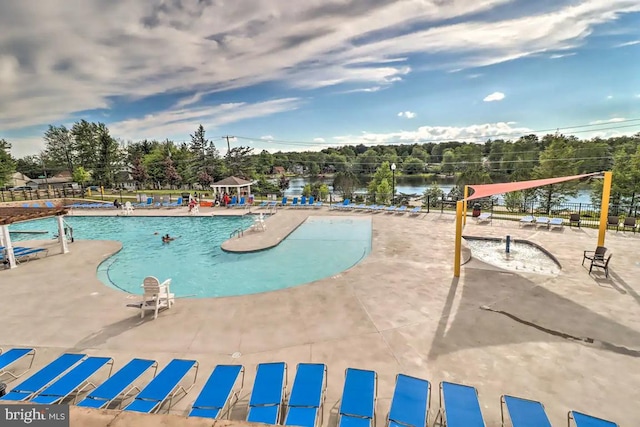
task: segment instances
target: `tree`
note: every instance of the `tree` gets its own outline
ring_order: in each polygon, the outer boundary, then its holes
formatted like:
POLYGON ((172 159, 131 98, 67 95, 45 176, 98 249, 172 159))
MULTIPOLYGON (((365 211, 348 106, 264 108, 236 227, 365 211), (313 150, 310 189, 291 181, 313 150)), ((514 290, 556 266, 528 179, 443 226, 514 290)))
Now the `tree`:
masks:
POLYGON ((73 181, 77 182, 78 183, 82 186, 83 186, 89 181, 91 177, 88 171, 87 171, 81 166, 77 166, 73 172, 72 177, 73 181))
POLYGON ((333 185, 334 190, 341 193, 341 194, 344 199, 348 198, 352 198, 359 184, 357 176, 350 170, 345 171, 337 173, 334 178, 333 185))
POLYGON ((256 172, 260 174, 266 175, 270 173, 274 165, 274 158, 272 154, 265 150, 262 150, 260 154, 257 156, 255 164, 256 172))
POLYGON ((525 212, 525 199, 524 195, 522 191, 513 191, 504 194, 504 198, 505 204, 506 209, 511 212, 525 212))
POLYGON ((391 186, 386 178, 384 178, 377 187, 376 192, 376 199, 383 204, 387 204, 389 201, 391 196, 392 190, 391 186))
POLYGON ((307 197, 312 195, 312 187, 310 183, 306 183, 308 184, 305 184, 302 190, 302 195, 307 197))
POLYGON ((16 160, 15 167, 16 171, 21 173, 31 178, 37 177, 41 174, 43 170, 42 165, 42 157, 35 155, 30 155, 16 160))
POLYGON ((206 172, 206 170, 202 170, 204 171, 200 172, 197 178, 199 184, 204 188, 206 188, 210 186, 214 181, 213 177, 206 172))
POLYGON ((73 172, 75 169, 75 159, 76 157, 74 143, 72 136, 71 131, 64 126, 55 127, 50 124, 44 135, 45 145, 45 152, 49 159, 58 165, 64 165, 69 172, 73 172))
POLYGON ((164 169, 165 179, 168 184, 172 187, 178 183, 182 179, 178 173, 175 168, 173 161, 169 155, 164 161, 164 169))
MULTIPOLYGON (((85 120, 81 120, 73 125, 70 131, 73 141, 72 145, 77 161, 76 163, 82 166, 87 170, 92 171, 96 166, 97 154, 96 149, 99 145, 97 140, 98 138, 98 127, 101 128, 100 133, 104 135, 105 129, 108 135, 108 130, 104 124, 97 124, 91 123, 85 120)), ((102 171, 98 174, 102 179, 105 173, 102 171)), ((95 173, 93 178, 96 178, 95 173)))
POLYGON ((11 176, 15 171, 15 162, 10 153, 11 145, 4 139, 0 139, 0 187, 5 186, 8 182, 11 176))
POLYGON ((92 172, 93 180, 105 186, 109 186, 115 184, 115 174, 119 168, 121 159, 117 141, 110 135, 107 127, 102 123, 98 123, 93 125, 94 134, 97 141, 97 148, 92 172))
POLYGON ((284 175, 281 175, 278 181, 278 187, 282 193, 288 189, 290 185, 290 182, 288 178, 283 174, 284 175))
POLYGON ((404 173, 411 175, 414 174, 418 174, 424 172, 425 166, 424 162, 420 159, 415 157, 409 157, 403 162, 402 166, 404 173))
POLYGON ((373 177, 368 186, 368 190, 369 194, 373 195, 375 201, 378 188, 384 179, 387 181, 387 184, 393 180, 393 174, 391 170, 389 162, 383 162, 376 170, 373 177))
MULTIPOLYGON (((534 168, 533 176, 537 179, 575 175, 577 170, 576 162, 570 161, 574 156, 574 150, 566 141, 563 136, 549 138, 550 142, 546 149, 540 154, 539 165, 534 168)), ((567 195, 573 196, 577 196, 577 189, 575 180, 547 186, 537 189, 537 193, 541 196, 544 210, 548 214, 550 213, 552 206, 562 203, 567 195)))
POLYGON ((140 157, 133 158, 131 169, 131 174, 132 178, 135 182, 137 188, 144 185, 144 184, 149 178, 149 174, 148 176, 147 170, 140 157))
POLYGON ((227 161, 228 171, 230 175, 240 177, 246 179, 250 179, 254 173, 250 156, 253 150, 251 147, 240 146, 231 148, 227 156, 227 161))
POLYGON ((455 154, 454 156, 453 150, 445 150, 442 156, 442 161, 441 172, 447 175, 453 174, 454 170, 455 154))
POLYGON ((325 200, 329 193, 329 187, 325 184, 320 181, 318 181, 313 184, 311 193, 317 201, 325 200))
POLYGON ((426 207, 429 205, 432 207, 437 207, 437 202, 441 199, 444 194, 443 190, 438 186, 437 182, 433 182, 431 186, 426 188, 423 194, 423 206, 426 207))

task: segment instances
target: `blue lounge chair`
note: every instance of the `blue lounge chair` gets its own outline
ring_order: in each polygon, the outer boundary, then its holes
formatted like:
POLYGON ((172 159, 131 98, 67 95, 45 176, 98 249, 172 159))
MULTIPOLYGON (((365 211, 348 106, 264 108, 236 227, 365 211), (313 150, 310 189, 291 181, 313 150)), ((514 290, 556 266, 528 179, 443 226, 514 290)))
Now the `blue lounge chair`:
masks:
POLYGON ((217 365, 213 371, 208 380, 192 407, 189 416, 216 419, 225 414, 229 417, 232 408, 238 400, 239 394, 243 388, 244 378, 244 367, 240 365, 217 365), (239 389, 234 391, 234 387, 240 375, 242 377, 239 389))
POLYGON ((287 205, 288 199, 286 196, 282 198, 281 205, 283 207, 287 205))
POLYGON ((165 401, 169 399, 169 409, 172 407, 173 399, 178 393, 183 392, 185 396, 191 389, 196 382, 199 363, 194 360, 173 359, 135 398, 132 402, 127 405, 123 410, 144 413, 150 413, 157 412, 165 401), (193 367, 196 370, 193 383, 186 388, 178 384, 187 374, 193 367))
POLYGON ((260 203, 257 207, 259 209, 266 208, 269 203, 268 201, 264 201, 260 203))
POLYGON ((50 208, 55 208, 55 206, 52 202, 48 201, 45 201, 45 207, 50 208))
POLYGON ((86 357, 86 354, 81 354, 65 353, 52 362, 47 365, 18 385, 6 395, 0 398, 0 400, 11 401, 26 401, 41 390, 74 365, 86 357))
POLYGON ((491 221, 492 215, 492 213, 488 212, 486 212, 481 214, 475 218, 477 223, 485 222, 487 221, 491 221))
POLYGON ((287 381, 287 365, 283 362, 277 362, 275 363, 263 363, 258 365, 256 369, 256 375, 252 392, 248 407, 247 421, 257 423, 276 425, 280 423, 281 417, 282 404, 284 400, 287 381))
POLYGON ((549 220, 548 227, 563 227, 563 225, 564 223, 562 218, 550 218, 549 220))
POLYGON ((31 348, 14 348, 5 352, 0 355, 0 378, 5 374, 10 376, 16 379, 20 377, 25 373, 29 371, 32 366, 35 356, 36 350, 31 348), (19 374, 15 374, 7 370, 10 366, 27 356, 31 356, 29 367, 24 371, 19 374))
POLYGON ((505 408, 507 409, 506 414, 510 419, 512 427, 552 427, 551 423, 546 414, 544 407, 541 402, 521 398, 507 395, 501 396, 501 413, 502 425, 505 425, 505 408))
POLYGON ((397 374, 395 388, 388 417, 388 427, 424 427, 427 425, 431 396, 431 386, 429 381, 401 374, 397 374))
POLYGON ((245 208, 247 205, 245 201, 245 197, 241 197, 239 202, 235 205, 234 206, 234 207, 239 208, 245 208))
POLYGON ((285 418, 284 425, 304 427, 315 427, 322 424, 322 409, 325 396, 327 368, 324 364, 299 363, 287 406, 287 413, 285 418))
POLYGON ((230 203, 226 206, 231 207, 235 207, 237 204, 237 196, 233 196, 230 203))
POLYGON ((300 202, 301 203, 297 206, 300 207, 305 208, 307 205, 307 198, 306 196, 302 196, 300 202))
POLYGON ((410 210, 409 212, 411 216, 416 216, 421 214, 421 212, 422 208, 419 206, 410 210))
POLYGON ((23 203, 22 206, 24 208, 28 208, 31 206, 27 203, 23 203))
POLYGON ((528 225, 535 225, 536 223, 536 218, 533 216, 529 215, 522 218, 521 219, 519 223, 519 226, 528 225))
POLYGON ((407 210, 407 206, 403 205, 399 207, 398 207, 395 212, 397 214, 404 214, 407 210))
POLYGON ((347 368, 345 375, 345 380, 340 408, 338 416, 338 427, 375 427, 375 413, 377 394, 377 375, 375 371, 347 368))
POLYGON ((295 208, 296 207, 298 206, 298 197, 294 197, 291 205, 290 206, 295 208))
POLYGON ((119 399, 121 402, 127 398, 131 392, 135 391, 139 392, 141 390, 131 384, 149 369, 154 367, 154 378, 157 372, 157 362, 153 360, 137 359, 133 359, 126 365, 119 370, 107 380, 91 392, 81 401, 76 406, 99 409, 108 407, 114 400, 119 399))
POLYGON ((549 222, 550 222, 549 218, 545 217, 536 217, 535 221, 536 225, 542 225, 547 227, 548 229, 549 227, 549 222))
POLYGON ((445 382, 440 382, 440 409, 436 421, 439 419, 448 427, 486 427, 482 414, 478 399, 477 390, 473 387, 460 384, 445 382))
POLYGON ((314 196, 310 196, 308 200, 307 207, 313 208, 315 204, 315 200, 314 196))
POLYGON ((277 207, 277 203, 276 201, 272 201, 268 203, 267 207, 268 209, 275 208, 277 207))
POLYGON ((397 207, 395 206, 390 206, 386 208, 385 207, 385 211, 388 213, 394 213, 397 209, 397 207))
POLYGON ((570 411, 568 414, 568 419, 569 427, 571 426, 572 419, 576 427, 618 427, 618 424, 616 423, 575 411, 570 411))
POLYGON ((88 387, 97 387, 92 383, 88 379, 103 367, 109 365, 109 375, 110 377, 113 365, 113 359, 108 357, 88 357, 81 362, 60 378, 40 392, 30 400, 32 403, 43 404, 53 404, 60 403, 66 399, 69 395, 74 394, 74 402, 78 395, 88 387))
POLYGON ((169 203, 167 206, 170 207, 181 207, 183 204, 183 199, 182 197, 178 197, 178 199, 174 202, 169 203))
POLYGON ((34 208, 39 208, 41 207, 39 203, 35 203, 31 206, 34 208))
POLYGON ((343 209, 348 206, 349 206, 350 202, 350 199, 344 199, 342 204, 335 204, 330 207, 333 209, 343 209))

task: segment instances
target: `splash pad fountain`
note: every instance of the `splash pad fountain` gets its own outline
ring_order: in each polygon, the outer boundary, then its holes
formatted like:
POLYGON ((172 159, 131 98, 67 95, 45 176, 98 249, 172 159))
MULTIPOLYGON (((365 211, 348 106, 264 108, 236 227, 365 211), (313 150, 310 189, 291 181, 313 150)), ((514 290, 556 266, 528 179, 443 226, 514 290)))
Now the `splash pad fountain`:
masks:
POLYGON ((561 267, 557 260, 545 250, 534 243, 524 240, 512 239, 510 235, 503 239, 466 236, 464 238, 471 252, 472 257, 484 262, 506 270, 524 273, 533 273, 547 275, 555 275, 559 274, 561 267))

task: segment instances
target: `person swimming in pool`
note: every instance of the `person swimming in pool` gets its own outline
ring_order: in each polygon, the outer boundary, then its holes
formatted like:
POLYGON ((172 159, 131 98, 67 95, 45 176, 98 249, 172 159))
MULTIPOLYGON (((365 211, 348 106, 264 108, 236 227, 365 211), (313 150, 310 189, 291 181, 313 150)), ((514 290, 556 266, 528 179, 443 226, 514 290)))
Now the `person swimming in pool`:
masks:
POLYGON ((175 238, 169 236, 171 235, 167 234, 166 235, 162 237, 162 239, 163 243, 167 243, 171 241, 175 240, 175 238))

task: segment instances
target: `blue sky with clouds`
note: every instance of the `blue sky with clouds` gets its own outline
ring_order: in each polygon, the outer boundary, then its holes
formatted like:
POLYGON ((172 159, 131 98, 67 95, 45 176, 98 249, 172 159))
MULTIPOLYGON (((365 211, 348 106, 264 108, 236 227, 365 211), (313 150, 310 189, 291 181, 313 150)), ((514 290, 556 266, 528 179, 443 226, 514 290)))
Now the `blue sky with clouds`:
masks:
POLYGON ((143 2, 130 0, 68 2, 63 0, 11 0, 0 2, 0 135, 12 143, 15 156, 37 153, 43 147, 42 134, 48 124, 70 124, 81 118, 107 123, 115 137, 125 140, 168 138, 184 142, 199 124, 204 124, 210 138, 232 135, 248 138, 235 141, 268 150, 315 149, 333 145, 456 140, 483 141, 491 137, 514 137, 537 130, 561 128, 580 137, 632 134, 640 130, 640 2, 633 0, 344 0, 269 1, 173 0, 143 2))

